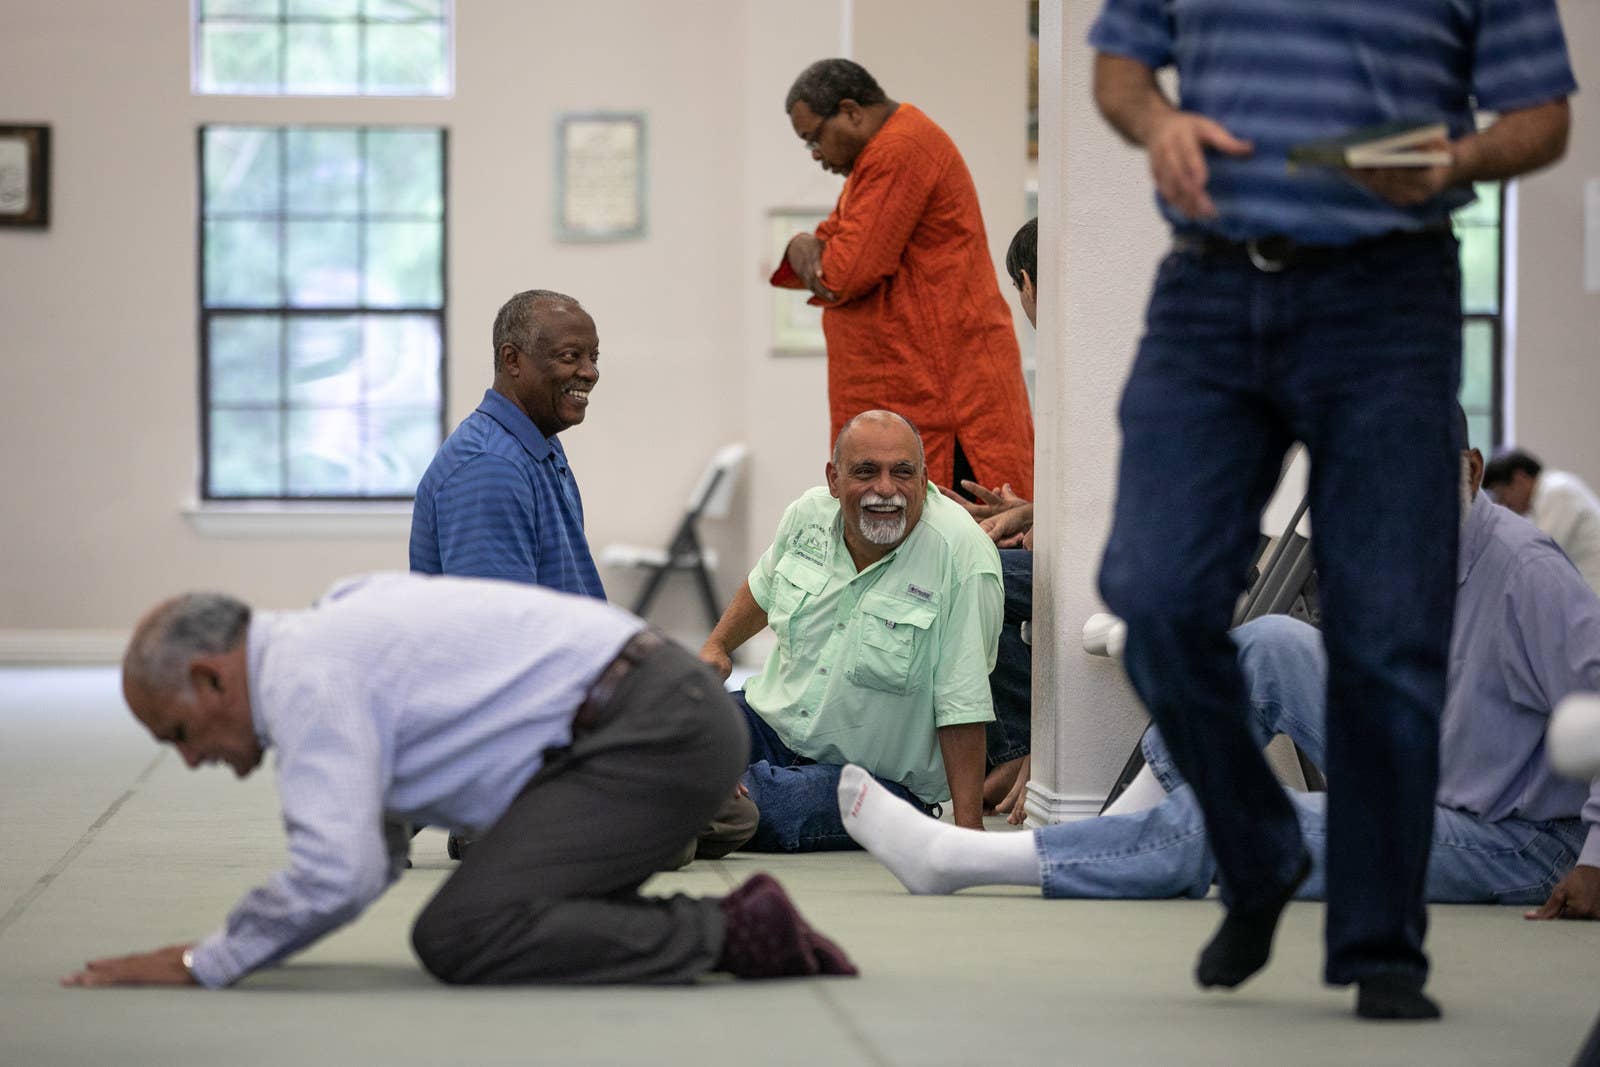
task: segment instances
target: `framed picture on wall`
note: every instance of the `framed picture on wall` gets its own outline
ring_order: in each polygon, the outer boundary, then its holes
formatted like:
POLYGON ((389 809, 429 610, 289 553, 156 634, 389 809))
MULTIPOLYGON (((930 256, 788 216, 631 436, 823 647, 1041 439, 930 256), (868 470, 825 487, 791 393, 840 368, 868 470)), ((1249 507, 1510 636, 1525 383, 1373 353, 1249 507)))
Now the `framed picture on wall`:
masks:
MULTIPOLYGON (((826 346, 822 328, 822 309, 809 304, 810 291, 773 288, 772 293, 772 353, 777 356, 824 355, 826 346)), ((796 208, 784 207, 768 211, 770 264, 765 273, 779 266, 791 237, 801 232, 810 232, 831 213, 829 208, 796 208)))
POLYGON ((45 125, 0 125, 0 226, 28 228, 45 228, 48 224, 49 163, 49 127, 45 125))
POLYGON ((555 228, 558 241, 599 242, 642 239, 646 232, 646 116, 642 113, 593 112, 564 114, 558 118, 556 129, 556 181, 555 228))

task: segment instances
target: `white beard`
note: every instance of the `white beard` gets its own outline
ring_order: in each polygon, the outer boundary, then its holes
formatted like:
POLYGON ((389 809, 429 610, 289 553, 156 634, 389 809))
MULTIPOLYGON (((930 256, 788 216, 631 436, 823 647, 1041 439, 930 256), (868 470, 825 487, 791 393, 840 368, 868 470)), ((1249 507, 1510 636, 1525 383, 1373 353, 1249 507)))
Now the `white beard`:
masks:
POLYGON ((903 494, 898 493, 891 497, 883 497, 873 493, 867 493, 861 498, 860 505, 862 509, 859 515, 858 527, 863 537, 871 543, 881 545, 897 543, 905 534, 906 526, 905 508, 907 501, 903 494), (875 518, 865 508, 870 505, 890 505, 903 509, 897 516, 890 518, 875 518))

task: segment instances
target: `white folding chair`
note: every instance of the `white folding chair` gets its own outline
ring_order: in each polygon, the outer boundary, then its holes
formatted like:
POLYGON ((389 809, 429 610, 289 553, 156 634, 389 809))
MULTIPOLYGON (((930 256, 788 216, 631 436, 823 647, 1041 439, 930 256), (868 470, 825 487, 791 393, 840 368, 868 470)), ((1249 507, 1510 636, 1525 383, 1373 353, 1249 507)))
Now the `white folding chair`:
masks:
MULTIPOLYGON (((1250 588, 1236 606, 1232 626, 1238 626, 1266 614, 1285 614, 1321 628, 1321 613, 1311 548, 1307 490, 1308 459, 1304 448, 1297 444, 1287 456, 1277 489, 1262 514, 1258 558, 1250 577, 1250 588)), ((1268 750, 1268 760, 1279 777, 1292 787, 1324 792, 1327 784, 1320 770, 1286 739, 1274 739, 1268 750)), ((1126 638, 1126 624, 1110 614, 1098 613, 1085 622, 1082 640, 1087 653, 1121 660, 1126 638)), ((1102 813, 1124 791, 1145 764, 1142 747, 1137 743, 1102 806, 1102 813)))
POLYGON ((721 448, 713 457, 690 495, 686 511, 668 544, 663 548, 618 544, 607 545, 601 553, 601 563, 606 566, 645 568, 650 574, 631 611, 643 617, 668 574, 674 571, 688 571, 696 576, 711 626, 715 626, 721 615, 720 603, 714 589, 711 572, 717 564, 716 554, 702 545, 697 530, 698 521, 704 517, 723 519, 728 515, 739 472, 748 452, 746 444, 734 443, 721 448))

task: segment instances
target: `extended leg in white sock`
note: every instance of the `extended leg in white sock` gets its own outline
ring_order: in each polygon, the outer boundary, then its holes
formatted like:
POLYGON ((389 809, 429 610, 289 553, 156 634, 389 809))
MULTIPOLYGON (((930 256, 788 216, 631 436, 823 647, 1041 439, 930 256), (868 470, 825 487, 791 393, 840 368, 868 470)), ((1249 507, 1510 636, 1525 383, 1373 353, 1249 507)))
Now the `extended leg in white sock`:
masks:
POLYGON ((850 764, 843 769, 838 790, 841 815, 848 833, 882 863, 914 894, 945 894, 976 885, 1006 885, 1041 886, 1041 876, 1032 833, 1015 832, 986 833, 950 826, 928 817, 884 789, 864 769, 850 764))

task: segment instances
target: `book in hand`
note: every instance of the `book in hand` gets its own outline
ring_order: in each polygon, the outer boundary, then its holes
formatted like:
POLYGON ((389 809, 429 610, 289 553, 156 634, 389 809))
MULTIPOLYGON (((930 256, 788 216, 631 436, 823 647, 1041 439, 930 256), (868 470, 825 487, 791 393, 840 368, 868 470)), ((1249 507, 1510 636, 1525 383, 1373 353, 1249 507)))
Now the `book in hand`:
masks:
POLYGON ((1448 165, 1452 159, 1451 153, 1445 148, 1422 148, 1417 146, 1448 139, 1448 129, 1444 123, 1420 123, 1412 121, 1400 121, 1359 128, 1339 137, 1300 143, 1290 148, 1288 158, 1290 170, 1304 166, 1347 168, 1422 167, 1448 165))

